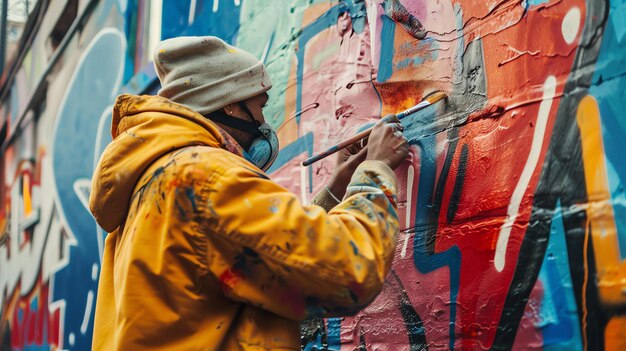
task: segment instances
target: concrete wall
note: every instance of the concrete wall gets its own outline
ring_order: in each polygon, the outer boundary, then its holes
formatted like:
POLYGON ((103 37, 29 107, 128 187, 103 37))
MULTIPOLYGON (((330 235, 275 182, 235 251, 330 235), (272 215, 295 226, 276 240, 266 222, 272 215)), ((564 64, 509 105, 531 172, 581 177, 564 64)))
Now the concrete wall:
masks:
POLYGON ((623 180, 626 175, 626 124, 621 116, 626 108, 626 3, 622 0, 347 0, 343 1, 315 0, 163 0, 78 0, 78 15, 88 14, 66 44, 55 48, 49 38, 68 1, 51 0, 27 52, 1 96, 0 117, 5 132, 2 153, 0 274, 1 350, 89 349, 98 276, 104 236, 87 210, 91 172, 110 136, 110 106, 119 92, 154 93, 158 87, 149 56, 157 40, 179 35, 217 35, 254 53, 265 62, 275 84, 266 116, 279 131, 282 151, 271 172, 274 179, 307 201, 331 177, 332 157, 305 169, 298 165, 303 159, 351 135, 382 115, 411 107, 435 89, 450 92, 450 99, 405 119, 405 132, 412 146, 411 157, 396 171, 400 185, 399 206, 402 229, 394 264, 383 292, 367 309, 352 317, 312 321, 303 330, 304 349, 432 350, 455 349, 617 350, 626 348, 626 210, 623 180))

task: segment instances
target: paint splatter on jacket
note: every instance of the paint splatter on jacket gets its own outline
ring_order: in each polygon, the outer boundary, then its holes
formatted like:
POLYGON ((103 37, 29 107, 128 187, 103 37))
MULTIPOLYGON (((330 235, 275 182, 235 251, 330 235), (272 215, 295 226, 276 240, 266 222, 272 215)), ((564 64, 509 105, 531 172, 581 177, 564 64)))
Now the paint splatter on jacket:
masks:
POLYGON ((264 350, 299 349, 299 321, 308 317, 352 314, 367 305, 379 292, 390 267, 398 233, 395 197, 395 177, 387 166, 377 161, 365 161, 355 172, 343 202, 332 208, 327 194, 318 195, 317 201, 326 204, 330 212, 317 205, 303 206, 296 196, 270 180, 264 173, 241 157, 241 149, 229 136, 201 115, 161 97, 120 95, 113 108, 112 140, 104 152, 93 177, 90 207, 99 224, 108 232, 99 284, 93 343, 94 350, 264 350))

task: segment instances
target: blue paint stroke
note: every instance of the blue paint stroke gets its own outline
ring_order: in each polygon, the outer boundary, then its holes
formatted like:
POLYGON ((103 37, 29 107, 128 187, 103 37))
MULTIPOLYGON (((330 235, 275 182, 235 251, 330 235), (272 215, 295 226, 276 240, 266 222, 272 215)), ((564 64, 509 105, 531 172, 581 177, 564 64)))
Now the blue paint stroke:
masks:
POLYGON ((212 12, 213 1, 200 0, 196 2, 195 14, 193 22, 189 25, 189 17, 191 0, 164 0, 162 10, 162 39, 167 39, 183 35, 186 36, 201 36, 210 35, 219 37, 230 44, 235 43, 240 26, 240 12, 241 6, 235 5, 235 1, 229 0, 223 0, 219 1, 218 12, 212 12))
POLYGON ((582 350, 582 341, 580 331, 578 327, 579 323, 577 310, 571 278, 562 212, 560 201, 556 205, 555 213, 552 220, 549 243, 546 253, 546 258, 543 262, 540 272, 539 279, 546 288, 541 305, 539 326, 543 335, 544 350, 548 351, 573 350, 582 350))
POLYGON ((361 33, 364 31, 367 17, 366 10, 366 4, 364 0, 344 0, 348 7, 349 11, 352 21, 352 26, 353 30, 357 33, 361 33))
POLYGON ((329 318, 326 322, 328 350, 335 351, 339 351, 341 347, 340 335, 341 329, 341 324, 342 318, 329 318))
POLYGON ((351 239, 350 242, 349 242, 352 247, 354 255, 358 255, 359 253, 358 247, 356 245, 351 239))
POLYGON ((315 333, 315 339, 316 340, 308 342, 305 346, 304 344, 302 350, 305 351, 317 351, 324 350, 323 344, 322 341, 322 332, 318 330, 315 333))
MULTIPOLYGON (((123 18, 125 36, 129 44, 126 51, 124 66, 123 82, 126 83, 131 79, 135 71, 135 57, 138 56, 136 51, 138 47, 137 42, 138 39, 137 34, 139 26, 138 19, 138 11, 132 10, 138 8, 137 0, 130 0, 130 7, 127 6, 127 11, 120 14, 123 18)), ((107 9, 110 11, 114 3, 113 1, 105 1, 107 9)), ((100 16, 106 18, 104 13, 100 16)))
POLYGON ((527 7, 537 6, 546 3, 547 3, 551 0, 528 0, 527 3, 527 7))
POLYGON ((382 83, 386 82, 391 76, 393 72, 393 58, 395 50, 395 37, 396 23, 384 14, 381 18, 383 22, 381 32, 381 40, 380 57, 379 68, 377 76, 377 82, 382 83))
POLYGON ((325 320, 325 328, 316 330, 314 337, 315 339, 302 346, 303 351, 319 351, 323 350, 328 351, 339 351, 341 347, 340 335, 342 318, 329 318, 325 320), (324 345, 324 334, 326 334, 326 345, 324 345))
MULTIPOLYGON (((415 213, 414 260, 415 267, 424 275, 444 267, 449 267, 450 283, 450 312, 449 335, 449 349, 453 351, 455 340, 456 306, 460 282, 461 250, 455 245, 443 252, 431 253, 428 248, 429 231, 436 230, 435 224, 430 223, 430 219, 435 208, 433 202, 435 196, 437 168, 436 163, 436 136, 432 135, 415 139, 409 139, 409 143, 421 147, 422 153, 420 168, 421 171, 415 213)), ((427 125, 432 125, 437 117, 434 109, 428 111, 424 109, 418 113, 421 122, 427 125)))

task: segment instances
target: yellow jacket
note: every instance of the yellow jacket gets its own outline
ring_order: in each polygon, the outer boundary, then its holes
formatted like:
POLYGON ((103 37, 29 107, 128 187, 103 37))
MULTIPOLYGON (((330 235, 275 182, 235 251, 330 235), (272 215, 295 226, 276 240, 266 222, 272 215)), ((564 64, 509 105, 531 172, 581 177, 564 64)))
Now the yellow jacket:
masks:
MULTIPOLYGON (((299 321, 310 317, 347 315, 363 308, 379 293, 391 263, 398 233, 395 198, 395 177, 387 166, 377 161, 366 161, 357 169, 343 201, 328 212, 318 205, 303 206, 294 195, 272 181, 261 171, 243 158, 237 144, 214 124, 197 113, 161 97, 120 95, 113 108, 112 140, 102 156, 93 178, 90 207, 98 223, 108 232, 98 292, 93 343, 93 350, 299 350, 299 321)), ((316 199, 330 208, 328 196, 322 192, 316 199)))

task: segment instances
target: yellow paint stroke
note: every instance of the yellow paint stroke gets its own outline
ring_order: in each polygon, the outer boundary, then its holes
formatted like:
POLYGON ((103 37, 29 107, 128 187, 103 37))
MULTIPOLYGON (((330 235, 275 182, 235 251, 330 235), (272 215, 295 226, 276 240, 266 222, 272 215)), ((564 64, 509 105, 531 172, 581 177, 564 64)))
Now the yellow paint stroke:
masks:
POLYGON ((5 216, 3 215, 4 216, 0 216, 0 246, 4 244, 8 239, 7 224, 7 220, 5 216))
POLYGON ((32 203, 30 189, 31 189, 30 184, 30 177, 28 174, 24 174, 22 178, 22 185, 23 189, 22 189, 24 209, 24 214, 27 218, 32 212, 32 203))
POLYGON ((601 122, 599 109, 596 100, 591 96, 586 96, 580 102, 577 113, 577 120, 581 133, 582 149, 586 187, 588 195, 587 214, 591 227, 591 237, 593 243, 596 265, 600 298, 603 304, 611 306, 622 305, 626 300, 626 295, 621 291, 626 285, 626 265, 620 258, 618 238, 613 209, 610 195, 601 130, 601 122))

